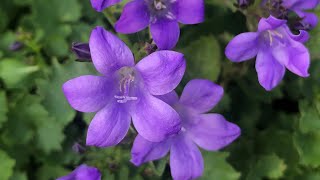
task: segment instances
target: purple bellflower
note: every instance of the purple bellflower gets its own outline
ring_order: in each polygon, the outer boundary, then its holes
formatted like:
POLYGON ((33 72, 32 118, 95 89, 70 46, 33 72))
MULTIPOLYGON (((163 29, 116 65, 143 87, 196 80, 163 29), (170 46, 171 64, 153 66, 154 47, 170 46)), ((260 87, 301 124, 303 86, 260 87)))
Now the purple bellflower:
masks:
POLYGON ((307 48, 302 44, 308 40, 309 36, 307 32, 301 30, 299 35, 293 35, 286 24, 286 20, 280 20, 271 16, 268 18, 262 18, 259 23, 257 32, 251 32, 243 33, 235 37, 227 46, 225 52, 226 56, 233 62, 240 62, 248 60, 256 56, 256 70, 258 74, 259 83, 267 90, 269 91, 278 85, 283 78, 285 73, 285 68, 302 77, 308 77, 309 75, 308 70, 310 62, 310 56, 307 48))
POLYGON ((310 28, 312 28, 316 26, 318 22, 318 18, 317 18, 316 14, 310 12, 306 12, 306 10, 310 10, 316 8, 319 3, 319 0, 281 0, 283 1, 282 5, 286 8, 295 12, 299 17, 303 19, 302 22, 304 24, 310 26, 310 28))
POLYGON ((119 143, 125 136, 130 126, 131 118, 135 127, 139 134, 150 141, 159 142, 178 132, 181 125, 179 116, 175 110, 169 105, 158 99, 155 95, 162 95, 171 91, 178 85, 182 78, 184 73, 186 64, 183 54, 171 51, 158 51, 149 55, 143 59, 136 65, 134 63, 134 58, 132 53, 128 47, 119 39, 114 35, 106 31, 101 27, 97 27, 92 31, 89 43, 91 53, 92 61, 95 67, 103 76, 97 76, 89 75, 77 77, 66 82, 63 86, 63 91, 70 105, 75 109, 82 112, 97 112, 88 129, 86 144, 93 146, 104 147, 113 146, 119 143))
POLYGON ((94 167, 92 167, 88 166, 84 164, 78 167, 72 172, 69 175, 58 178, 57 180, 101 180, 101 175, 98 169, 94 167))
POLYGON ((215 151, 220 149, 226 146, 235 140, 240 134, 240 128, 236 125, 225 120, 225 119, 222 115, 212 113, 204 114, 210 110, 219 102, 223 95, 223 88, 207 80, 197 79, 189 82, 186 86, 180 98, 178 96, 174 91, 159 97, 165 102, 171 105, 180 115, 182 122, 182 127, 180 133, 162 142, 157 143, 148 141, 139 135, 135 139, 131 153, 132 157, 131 162, 137 166, 138 166, 146 162, 159 159, 163 157, 170 151, 170 166, 173 179, 178 180, 193 179, 201 176, 204 168, 204 162, 200 151, 197 146, 197 145, 206 150, 215 151))
POLYGON ((157 46, 161 49, 170 49, 174 48, 178 41, 180 34, 179 22, 183 24, 194 24, 201 23, 204 19, 204 0, 132 0, 126 4, 124 8, 120 19, 116 22, 115 27, 116 31, 120 33, 127 34, 134 33, 140 31, 144 29, 150 24, 150 31, 153 39, 157 46))

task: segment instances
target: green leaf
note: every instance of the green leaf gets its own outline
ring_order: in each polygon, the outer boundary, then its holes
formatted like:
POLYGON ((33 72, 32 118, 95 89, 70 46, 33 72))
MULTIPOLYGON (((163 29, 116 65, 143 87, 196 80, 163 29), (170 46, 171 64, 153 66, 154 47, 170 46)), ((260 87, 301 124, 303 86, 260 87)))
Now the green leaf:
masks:
POLYGON ((4 91, 0 91, 0 108, 1 106, 0 111, 0 128, 1 128, 3 123, 6 121, 7 121, 7 114, 8 110, 7 103, 6 95, 4 91))
POLYGON ((70 172, 66 170, 62 167, 57 165, 53 165, 45 164, 38 170, 36 175, 37 177, 37 179, 42 180, 57 179, 59 177, 64 176, 70 173, 71 171, 70 172))
POLYGON ((11 177, 10 180, 28 180, 26 173, 19 172, 15 172, 11 177))
POLYGON ((52 151, 56 150, 60 150, 61 148, 62 141, 64 140, 64 136, 63 131, 62 133, 63 128, 57 124, 54 120, 55 119, 46 119, 46 122, 42 123, 42 124, 37 131, 37 137, 38 147, 42 149, 45 153, 49 153, 52 151))
POLYGON ((62 91, 62 87, 63 83, 72 78, 76 77, 80 75, 90 74, 94 74, 95 71, 93 69, 92 64, 86 63, 82 63, 69 61, 68 63, 63 65, 59 64, 55 59, 53 62, 52 72, 50 75, 49 79, 41 79, 37 80, 38 88, 38 93, 44 98, 42 102, 44 106, 48 111, 51 116, 55 118, 57 122, 60 126, 64 126, 68 124, 75 116, 75 112, 68 103, 62 91))
POLYGON ((3 141, 8 145, 21 144, 28 144, 33 138, 35 134, 34 132, 38 125, 43 122, 49 120, 48 113, 40 103, 41 99, 40 97, 33 95, 20 94, 10 99, 8 116, 9 122, 8 120, 4 129, 3 137, 3 141))
POLYGON ((251 168, 247 178, 248 180, 259 179, 268 178, 273 179, 277 179, 282 177, 283 176, 287 166, 286 165, 283 160, 278 157, 277 155, 273 154, 269 155, 267 155, 259 156, 257 162, 254 163, 251 168))
POLYGON ((299 128, 302 133, 317 132, 319 132, 320 128, 320 116, 316 106, 311 104, 310 106, 307 102, 303 102, 301 103, 300 104, 300 108, 301 116, 299 120, 299 128))
POLYGON ((11 159, 4 151, 0 150, 0 179, 3 180, 7 180, 11 177, 13 173, 13 169, 15 165, 15 160, 11 159))
POLYGON ((240 173, 235 170, 226 160, 226 159, 229 155, 228 153, 224 152, 204 152, 203 155, 205 167, 203 175, 204 176, 199 179, 206 180, 210 180, 214 179, 221 180, 235 180, 240 178, 240 173))
POLYGON ((32 73, 33 73, 39 70, 38 66, 32 66, 24 64, 23 62, 18 60, 12 59, 5 59, 1 61, 0 62, 0 77, 5 83, 7 88, 18 88, 23 87, 28 83, 32 80, 28 79, 32 73))
POLYGON ((220 47, 217 40, 212 36, 209 36, 205 37, 201 37, 197 40, 191 43, 186 48, 182 49, 183 54, 184 53, 187 63, 187 69, 186 74, 187 78, 191 79, 196 78, 201 78, 210 79, 208 80, 216 81, 220 73, 220 62, 221 58, 220 47))
POLYGON ((319 167, 320 165, 320 133, 307 133, 309 134, 296 133, 294 136, 294 141, 300 155, 300 163, 307 166, 315 167, 319 167))

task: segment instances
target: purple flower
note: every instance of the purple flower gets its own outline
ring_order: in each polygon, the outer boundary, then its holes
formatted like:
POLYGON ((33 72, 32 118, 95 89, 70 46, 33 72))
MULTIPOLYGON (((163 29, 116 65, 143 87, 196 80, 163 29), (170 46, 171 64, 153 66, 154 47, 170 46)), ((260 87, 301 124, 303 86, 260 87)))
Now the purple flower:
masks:
POLYGON ((174 48, 178 41, 180 34, 180 30, 178 22, 185 24, 196 24, 202 22, 204 19, 204 0, 132 0, 126 4, 123 10, 122 14, 120 18, 115 25, 116 31, 122 33, 126 34, 133 33, 140 31, 144 29, 150 24, 150 29, 152 37, 157 46, 161 49, 170 49, 174 48))
POLYGON ((271 16, 268 18, 262 18, 259 23, 258 28, 258 32, 253 32, 243 33, 235 37, 227 46, 225 52, 226 56, 233 62, 241 62, 256 57, 256 68, 258 75, 259 82, 268 92, 278 85, 283 78, 285 73, 285 68, 302 77, 308 77, 309 75, 308 70, 310 62, 310 56, 307 48, 303 44, 308 38, 308 33, 305 31, 300 31, 299 35, 293 35, 286 24, 286 20, 280 20, 271 16))
POLYGON ((58 178, 57 180, 99 180, 101 179, 101 175, 98 169, 94 167, 92 167, 88 166, 84 164, 78 167, 72 172, 69 175, 58 178))
POLYGON ((282 0, 282 5, 286 8, 295 12, 299 17, 303 18, 302 24, 303 23, 308 25, 312 28, 316 26, 318 22, 318 19, 316 14, 308 12, 305 11, 308 10, 316 8, 319 3, 319 0, 282 0))
POLYGON ((136 65, 134 63, 134 58, 132 53, 126 45, 114 35, 106 31, 101 27, 97 27, 92 31, 89 43, 91 53, 92 61, 95 67, 103 76, 86 75, 67 81, 63 86, 63 90, 66 97, 71 106, 78 111, 87 112, 97 112, 90 125, 88 131, 86 144, 94 146, 104 147, 116 145, 124 138, 129 128, 132 116, 133 123, 138 132, 145 138, 151 141, 158 142, 176 133, 180 130, 180 119, 177 113, 167 104, 157 98, 153 95, 162 95, 171 91, 178 85, 182 78, 185 70, 185 60, 183 54, 171 51, 159 51, 151 54, 143 59, 136 65))
POLYGON ((100 12, 104 10, 104 9, 108 7, 116 4, 122 1, 123 0, 90 0, 91 2, 92 7, 97 11, 100 12))
POLYGON ((213 113, 205 114, 219 102, 223 95, 223 88, 207 80, 196 79, 189 82, 186 86, 180 98, 177 95, 174 91, 159 97, 164 101, 170 104, 180 115, 182 122, 182 127, 179 134, 164 141, 156 143, 145 140, 142 136, 138 135, 136 138, 131 152, 132 156, 131 162, 138 166, 146 162, 162 158, 170 151, 170 161, 171 173, 174 179, 178 180, 193 179, 202 175, 204 165, 201 153, 196 144, 206 150, 214 151, 222 148, 234 141, 240 134, 240 128, 234 124, 226 121, 222 115, 213 113))

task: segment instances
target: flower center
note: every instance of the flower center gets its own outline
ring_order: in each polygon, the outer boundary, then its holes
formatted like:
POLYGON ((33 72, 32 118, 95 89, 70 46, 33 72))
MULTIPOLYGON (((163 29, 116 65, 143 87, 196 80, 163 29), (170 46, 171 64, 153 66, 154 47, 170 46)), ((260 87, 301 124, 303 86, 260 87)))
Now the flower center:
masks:
POLYGON ((172 4, 176 2, 178 0, 145 0, 149 8, 149 11, 151 16, 150 20, 153 24, 154 23, 160 18, 164 18, 172 20, 176 18, 172 12, 172 4))
POLYGON ((119 77, 120 75, 119 82, 119 89, 120 95, 116 95, 114 96, 117 100, 118 103, 125 103, 129 101, 133 101, 138 99, 137 97, 131 96, 130 95, 130 90, 132 90, 132 85, 134 85, 135 77, 135 72, 133 68, 129 67, 123 67, 118 71, 119 77))
POLYGON ((270 46, 272 46, 280 44, 284 44, 284 35, 280 32, 276 30, 268 30, 264 33, 263 38, 264 36, 264 41, 269 43, 270 46))
POLYGON ((156 10, 160 10, 168 8, 167 7, 164 3, 164 2, 161 1, 163 0, 154 0, 154 7, 156 10))

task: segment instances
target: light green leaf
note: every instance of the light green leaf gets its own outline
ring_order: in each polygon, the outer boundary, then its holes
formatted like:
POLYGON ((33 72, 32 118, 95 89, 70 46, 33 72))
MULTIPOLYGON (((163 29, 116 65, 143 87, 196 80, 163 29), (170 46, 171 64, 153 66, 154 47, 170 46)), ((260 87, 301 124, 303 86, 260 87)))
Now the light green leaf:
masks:
POLYGON ((29 82, 27 81, 30 75, 35 72, 39 70, 38 66, 32 66, 24 64, 21 60, 9 59, 5 59, 0 61, 0 77, 5 83, 7 88, 19 88, 24 86, 24 85, 29 82))
POLYGON ((206 152, 202 154, 204 159, 205 169, 203 175, 204 176, 199 179, 204 180, 214 180, 212 179, 221 180, 236 180, 240 178, 240 173, 235 170, 226 160, 226 159, 229 155, 228 153, 222 152, 206 152))
POLYGON ((315 105, 310 104, 310 105, 306 102, 301 102, 300 105, 300 110, 301 116, 299 120, 299 128, 302 133, 317 132, 319 132, 320 130, 320 116, 318 111, 315 105))
POLYGON ((38 87, 38 93, 44 98, 42 103, 48 111, 50 115, 55 118, 57 122, 60 126, 64 126, 68 124, 72 120, 75 115, 75 112, 68 103, 62 91, 62 87, 63 83, 70 79, 81 75, 90 74, 94 74, 95 71, 93 69, 92 64, 86 63, 82 63, 69 61, 68 63, 63 65, 60 64, 54 59, 53 64, 52 72, 49 79, 41 79, 37 80, 38 87))
POLYGON ((54 120, 55 119, 46 119, 46 122, 41 125, 37 131, 37 137, 38 147, 42 149, 45 153, 49 153, 54 150, 60 150, 62 141, 64 140, 63 127, 59 126, 54 120))
POLYGON ((282 177, 287 167, 283 160, 276 155, 274 154, 270 154, 272 155, 267 155, 259 156, 257 162, 255 162, 252 166, 248 175, 247 180, 263 179, 264 178, 277 179, 282 177))
POLYGON ((0 179, 3 180, 7 180, 11 177, 13 173, 13 169, 15 165, 15 160, 11 159, 4 151, 0 150, 0 179))
POLYGON ((220 73, 220 62, 221 58, 220 47, 217 40, 212 36, 209 36, 205 37, 201 37, 197 40, 191 43, 187 48, 183 49, 182 50, 185 56, 187 63, 187 69, 186 74, 187 78, 191 79, 194 78, 203 78, 208 79, 214 81, 216 81, 220 73))
POLYGON ((309 134, 296 133, 294 136, 294 141, 300 155, 300 163, 307 166, 315 167, 319 167, 320 165, 320 134, 319 132, 317 133, 307 133, 309 134))

